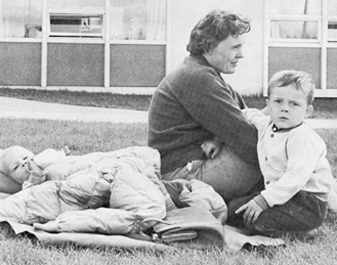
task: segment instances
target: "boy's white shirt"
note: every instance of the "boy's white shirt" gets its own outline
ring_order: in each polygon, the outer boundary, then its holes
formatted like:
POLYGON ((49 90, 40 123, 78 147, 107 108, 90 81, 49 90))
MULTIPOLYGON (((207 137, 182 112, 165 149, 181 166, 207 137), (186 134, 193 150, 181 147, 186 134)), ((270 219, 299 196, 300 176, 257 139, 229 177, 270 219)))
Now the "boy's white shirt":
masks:
POLYGON ((330 166, 326 156, 327 151, 325 143, 318 134, 305 123, 293 129, 277 132, 273 132, 273 124, 270 118, 257 109, 245 109, 244 112, 248 118, 256 127, 258 131, 258 141, 257 148, 260 167, 264 178, 265 188, 261 193, 264 198, 270 207, 277 205, 282 205, 292 198, 298 191, 303 190, 316 194, 318 198, 324 201, 328 201, 328 196, 333 178, 330 166))

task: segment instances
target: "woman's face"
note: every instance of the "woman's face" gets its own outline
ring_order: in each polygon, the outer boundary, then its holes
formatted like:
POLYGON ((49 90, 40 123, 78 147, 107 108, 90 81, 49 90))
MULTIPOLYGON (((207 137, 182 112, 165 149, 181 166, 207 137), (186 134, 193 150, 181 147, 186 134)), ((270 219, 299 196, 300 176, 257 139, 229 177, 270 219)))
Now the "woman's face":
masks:
POLYGON ((235 37, 231 36, 231 34, 228 38, 222 41, 212 50, 204 54, 204 56, 208 62, 217 72, 227 74, 231 74, 235 72, 239 59, 243 59, 242 47, 245 41, 243 34, 235 37))

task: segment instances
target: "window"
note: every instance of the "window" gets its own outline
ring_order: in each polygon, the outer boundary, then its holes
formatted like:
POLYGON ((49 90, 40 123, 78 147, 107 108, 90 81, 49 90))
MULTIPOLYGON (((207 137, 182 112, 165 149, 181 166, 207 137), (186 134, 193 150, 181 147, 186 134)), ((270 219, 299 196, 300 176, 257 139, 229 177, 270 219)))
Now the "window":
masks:
POLYGON ((337 61, 337 0, 265 0, 266 8, 267 27, 269 31, 266 35, 268 46, 266 50, 268 61, 267 70, 265 74, 264 86, 266 89, 269 78, 276 72, 280 70, 289 69, 301 70, 309 72, 312 76, 316 85, 316 95, 324 96, 337 95, 337 75, 336 77, 337 61))
POLYGON ((288 41, 301 39, 304 40, 318 40, 319 28, 319 16, 321 13, 321 0, 299 0, 295 1, 287 0, 272 0, 269 7, 270 21, 270 38, 278 40, 283 39, 287 39, 288 41))
POLYGON ((41 38, 42 34, 42 0, 0 0, 0 38, 41 38))
POLYGON ((281 15, 279 14, 286 15, 294 16, 297 15, 321 15, 321 0, 295 0, 297 1, 291 0, 268 0, 270 1, 269 8, 269 13, 273 15, 281 15))
POLYGON ((318 39, 318 22, 316 21, 299 21, 279 20, 275 20, 271 21, 271 36, 269 36, 273 39, 318 39))
POLYGON ((66 0, 57 0, 59 1, 51 0, 47 0, 48 4, 48 12, 52 12, 56 10, 66 10, 70 12, 72 11, 72 12, 76 11, 76 13, 79 12, 79 13, 88 10, 94 11, 100 10, 105 8, 105 0, 70 0, 72 1, 66 0))
POLYGON ((55 1, 51 0, 47 0, 47 4, 49 19, 48 36, 53 37, 98 38, 103 38, 104 30, 104 23, 105 3, 106 0, 61 0, 55 1))
POLYGON ((110 38, 114 40, 135 40, 158 41, 165 41, 166 37, 166 0, 111 0, 110 17, 110 38))
POLYGON ((103 21, 103 15, 92 15, 70 14, 50 14, 50 31, 49 36, 54 37, 58 36, 59 37, 103 37, 103 27, 102 29, 103 21))
POLYGON ((335 42, 337 42, 337 2, 333 0, 329 0, 328 3, 328 41, 335 42))

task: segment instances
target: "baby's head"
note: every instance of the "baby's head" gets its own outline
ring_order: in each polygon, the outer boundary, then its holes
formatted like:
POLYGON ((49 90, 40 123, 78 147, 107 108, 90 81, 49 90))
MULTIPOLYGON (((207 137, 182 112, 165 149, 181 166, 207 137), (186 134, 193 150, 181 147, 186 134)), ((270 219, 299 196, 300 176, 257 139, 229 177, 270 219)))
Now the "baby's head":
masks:
POLYGON ((17 182, 21 184, 26 180, 28 180, 30 173, 27 166, 28 161, 30 161, 34 158, 34 154, 30 151, 20 146, 11 146, 3 151, 0 156, 0 172, 13 179, 17 182))
POLYGON ((269 83, 267 104, 272 120, 278 129, 287 129, 295 127, 301 124, 307 116, 309 116, 313 110, 312 104, 314 97, 315 84, 313 82, 311 77, 308 73, 301 71, 289 70, 285 70, 274 74, 269 83))

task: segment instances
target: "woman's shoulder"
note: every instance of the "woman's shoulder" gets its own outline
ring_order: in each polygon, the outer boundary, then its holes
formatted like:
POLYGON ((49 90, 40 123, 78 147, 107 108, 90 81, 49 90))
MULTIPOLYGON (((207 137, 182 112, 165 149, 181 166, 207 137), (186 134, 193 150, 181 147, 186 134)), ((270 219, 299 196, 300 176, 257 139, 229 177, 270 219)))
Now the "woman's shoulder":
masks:
POLYGON ((198 89, 203 86, 203 91, 211 89, 215 87, 215 85, 220 86, 224 86, 224 82, 221 78, 219 74, 211 67, 193 58, 187 57, 177 68, 167 75, 167 77, 163 79, 164 84, 170 86, 174 90, 180 90, 183 86, 185 91, 189 89, 198 89))
POLYGON ((204 60, 200 57, 187 56, 184 60, 182 64, 178 68, 176 72, 182 74, 186 75, 188 77, 192 77, 196 79, 201 79, 218 77, 220 76, 214 69, 214 68, 209 65, 205 59, 204 60))

